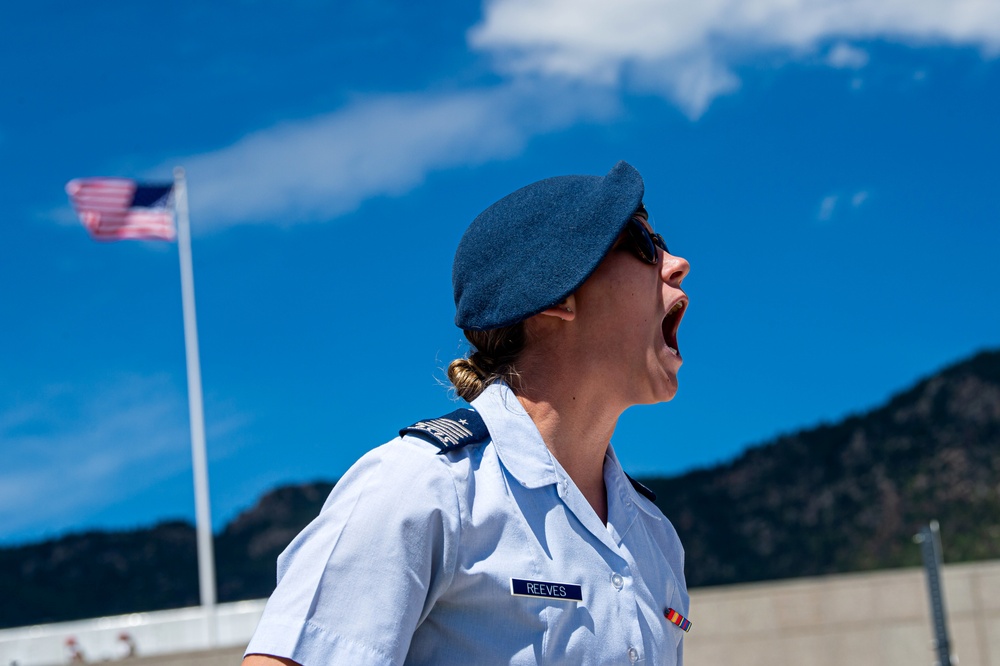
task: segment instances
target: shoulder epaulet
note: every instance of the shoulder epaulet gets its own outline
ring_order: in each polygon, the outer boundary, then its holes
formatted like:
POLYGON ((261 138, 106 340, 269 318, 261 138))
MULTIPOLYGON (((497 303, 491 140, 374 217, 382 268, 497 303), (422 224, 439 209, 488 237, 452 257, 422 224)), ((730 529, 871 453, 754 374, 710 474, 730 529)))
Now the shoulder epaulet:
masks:
POLYGON ((439 453, 444 454, 478 442, 484 441, 489 438, 489 433, 486 425, 481 416, 473 409, 463 408, 437 418, 420 421, 399 431, 399 435, 411 434, 419 436, 433 443, 440 449, 439 453))
POLYGON ((625 475, 635 490, 655 504, 656 498, 656 494, 650 489, 630 476, 626 473, 625 475))

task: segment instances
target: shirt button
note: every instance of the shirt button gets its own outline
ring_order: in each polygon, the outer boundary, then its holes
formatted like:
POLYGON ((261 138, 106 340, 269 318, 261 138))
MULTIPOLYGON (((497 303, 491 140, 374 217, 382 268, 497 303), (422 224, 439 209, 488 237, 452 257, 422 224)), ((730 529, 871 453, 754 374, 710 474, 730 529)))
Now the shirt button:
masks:
POLYGON ((619 573, 614 573, 611 578, 611 582, 616 589, 621 589, 623 585, 623 578, 619 573))
POLYGON ((630 662, 634 663, 637 662, 639 658, 639 654, 637 649, 631 646, 628 650, 628 655, 630 662))

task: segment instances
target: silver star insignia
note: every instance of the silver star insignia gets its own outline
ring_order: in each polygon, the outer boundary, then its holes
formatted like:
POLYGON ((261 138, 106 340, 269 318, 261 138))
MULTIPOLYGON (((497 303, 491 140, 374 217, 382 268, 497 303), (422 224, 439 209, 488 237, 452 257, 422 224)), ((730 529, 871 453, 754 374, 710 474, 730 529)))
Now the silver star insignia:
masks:
POLYGON ((464 425, 468 425, 468 421, 464 419, 460 419, 459 422, 460 424, 464 425))

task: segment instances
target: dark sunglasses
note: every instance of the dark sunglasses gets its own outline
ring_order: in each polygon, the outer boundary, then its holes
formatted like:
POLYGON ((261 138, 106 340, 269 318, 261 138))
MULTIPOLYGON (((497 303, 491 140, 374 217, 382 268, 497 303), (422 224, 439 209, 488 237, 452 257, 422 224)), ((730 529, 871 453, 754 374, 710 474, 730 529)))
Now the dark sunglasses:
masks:
POLYGON ((658 264, 658 248, 669 254, 665 241, 659 233, 651 233, 638 217, 632 217, 626 226, 626 234, 625 238, 631 251, 641 260, 652 265, 658 264))

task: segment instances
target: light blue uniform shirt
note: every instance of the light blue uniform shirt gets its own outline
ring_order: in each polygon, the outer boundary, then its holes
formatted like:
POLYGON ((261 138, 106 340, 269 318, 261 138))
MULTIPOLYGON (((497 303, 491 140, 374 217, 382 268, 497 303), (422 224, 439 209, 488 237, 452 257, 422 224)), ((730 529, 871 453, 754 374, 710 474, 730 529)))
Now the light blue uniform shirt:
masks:
POLYGON ((494 384, 472 403, 487 425, 492 439, 442 455, 434 444, 409 434, 367 453, 338 482, 320 514, 278 558, 278 583, 246 652, 288 657, 306 666, 326 664, 626 664, 681 665, 683 631, 663 617, 669 607, 687 617, 689 599, 683 577, 683 551, 675 530, 655 505, 634 490, 609 446, 604 466, 609 518, 605 526, 545 445, 535 425, 506 385, 494 384), (580 587, 581 601, 512 595, 512 579, 580 587))

